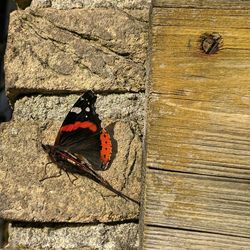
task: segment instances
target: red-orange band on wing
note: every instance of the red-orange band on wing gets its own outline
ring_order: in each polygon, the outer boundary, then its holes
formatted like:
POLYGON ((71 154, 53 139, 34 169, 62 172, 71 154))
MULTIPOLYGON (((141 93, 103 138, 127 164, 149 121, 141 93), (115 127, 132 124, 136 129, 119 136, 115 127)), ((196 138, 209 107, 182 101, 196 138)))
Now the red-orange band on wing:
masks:
POLYGON ((111 157, 112 151, 112 145, 111 141, 110 136, 106 130, 104 129, 103 129, 100 135, 101 147, 100 158, 103 164, 106 165, 109 163, 111 157))
POLYGON ((72 124, 69 124, 62 127, 61 126, 60 132, 68 132, 76 130, 79 128, 86 128, 92 131, 92 132, 96 132, 97 130, 97 126, 93 123, 88 121, 80 122, 78 121, 72 124))

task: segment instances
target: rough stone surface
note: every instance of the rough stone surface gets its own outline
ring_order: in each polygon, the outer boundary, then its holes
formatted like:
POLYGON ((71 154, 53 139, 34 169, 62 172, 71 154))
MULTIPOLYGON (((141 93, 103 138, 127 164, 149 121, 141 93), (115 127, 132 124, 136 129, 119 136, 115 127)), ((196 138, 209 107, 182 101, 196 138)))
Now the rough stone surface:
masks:
POLYGON ((112 8, 135 9, 142 9, 146 8, 149 9, 149 6, 151 2, 151 0, 33 0, 32 3, 32 7, 51 7, 59 9, 65 9, 80 8, 84 7, 95 8, 112 8))
MULTIPOLYGON (((59 97, 49 96, 25 97, 20 99, 15 103, 14 120, 9 123, 0 125, 1 140, 0 145, 0 217, 11 220, 34 221, 45 221, 90 222, 96 221, 107 222, 133 219, 138 218, 139 206, 121 198, 85 177, 80 176, 73 186, 66 174, 59 177, 39 182, 44 173, 44 166, 48 161, 46 155, 42 150, 40 142, 53 144, 55 137, 64 117, 78 96, 72 96, 59 97)), ((144 95, 140 94, 115 94, 117 95, 98 96, 97 103, 97 111, 103 119, 104 126, 114 122, 113 136, 117 143, 114 147, 115 156, 110 168, 100 174, 116 188, 132 198, 139 200, 141 171, 141 141, 144 112, 144 95)), ((59 172, 54 164, 47 167, 48 175, 53 175, 59 172)))
POLYGON ((44 93, 78 91, 82 91, 88 89, 98 90, 100 92, 114 91, 119 92, 131 91, 136 92, 144 90, 146 78, 146 71, 145 67, 147 44, 147 30, 148 24, 144 19, 139 17, 149 12, 144 10, 137 11, 136 17, 121 10, 103 9, 85 9, 59 10, 48 8, 35 10, 29 9, 22 11, 16 11, 11 14, 9 29, 8 42, 5 59, 5 71, 6 85, 9 97, 13 100, 16 95, 28 93, 44 93))
POLYGON ((34 8, 42 8, 51 7, 51 0, 33 0, 31 4, 31 7, 34 8))
POLYGON ((125 224, 109 225, 105 224, 91 225, 72 225, 69 227, 63 225, 52 228, 50 227, 24 227, 15 225, 11 226, 9 230, 10 234, 8 247, 18 247, 36 249, 50 249, 54 248, 67 249, 100 249, 104 250, 119 249, 138 249, 138 224, 134 223, 127 223, 125 224))
MULTIPOLYGON (((70 108, 76 101, 80 95, 73 94, 75 95, 55 96, 43 95, 29 96, 23 97, 17 100, 14 106, 14 113, 13 117, 15 121, 38 121, 46 126, 51 120, 58 120, 62 122, 70 108)), ((115 94, 101 95, 97 94, 96 110, 101 120, 107 118, 113 120, 111 121, 121 120, 125 122, 130 122, 135 121, 139 126, 140 130, 137 134, 141 135, 143 126, 145 113, 144 114, 145 102, 145 94, 141 93, 136 94, 134 93, 128 93, 124 94, 115 94)))

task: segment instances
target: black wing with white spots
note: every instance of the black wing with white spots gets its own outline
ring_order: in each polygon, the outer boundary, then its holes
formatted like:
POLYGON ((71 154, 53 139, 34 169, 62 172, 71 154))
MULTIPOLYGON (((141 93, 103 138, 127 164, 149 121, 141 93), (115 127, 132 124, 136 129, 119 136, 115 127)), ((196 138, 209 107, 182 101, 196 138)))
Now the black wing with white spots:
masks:
POLYGON ((95 103, 97 98, 95 94, 91 91, 87 91, 80 97, 71 109, 64 121, 60 129, 55 142, 55 146, 58 145, 69 148, 72 145, 76 145, 77 141, 82 141, 92 136, 100 133, 102 129, 101 126, 101 121, 98 116, 95 109, 95 103))

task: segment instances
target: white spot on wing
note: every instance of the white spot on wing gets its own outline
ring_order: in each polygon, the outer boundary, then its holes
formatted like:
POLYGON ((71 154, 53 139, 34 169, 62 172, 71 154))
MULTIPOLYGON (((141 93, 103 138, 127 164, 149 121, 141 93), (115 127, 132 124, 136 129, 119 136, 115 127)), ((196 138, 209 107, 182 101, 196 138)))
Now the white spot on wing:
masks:
POLYGON ((71 110, 71 112, 78 114, 82 111, 80 107, 73 107, 71 110))
POLYGON ((85 110, 86 112, 90 112, 90 108, 88 107, 86 107, 85 110))

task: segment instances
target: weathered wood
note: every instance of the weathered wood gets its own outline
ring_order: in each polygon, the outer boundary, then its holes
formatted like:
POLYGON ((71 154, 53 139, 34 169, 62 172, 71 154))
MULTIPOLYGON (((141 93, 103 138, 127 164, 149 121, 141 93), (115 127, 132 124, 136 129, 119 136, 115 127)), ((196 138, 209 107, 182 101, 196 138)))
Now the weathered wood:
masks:
MULTIPOLYGON (((172 94, 166 95, 152 94, 151 96, 148 126, 148 137, 147 166, 155 168, 178 171, 228 177, 232 177, 246 179, 250 179, 250 118, 249 109, 245 108, 243 103, 238 105, 238 112, 236 102, 229 104, 231 101, 226 94, 210 91, 214 98, 214 102, 211 97, 210 102, 200 101, 199 93, 196 94, 198 100, 195 100, 195 93, 193 93, 193 101, 184 95, 179 94, 176 89, 176 95, 172 94), (225 99, 224 103, 228 110, 223 110, 223 101, 220 102, 220 98, 225 99)), ((204 87, 204 94, 208 91, 204 87)), ((240 103, 240 92, 238 96, 240 103)), ((191 87, 188 91, 192 92, 191 87)))
POLYGON ((231 11, 217 10, 213 15, 210 10, 160 9, 155 9, 154 14, 152 30, 153 34, 152 75, 152 91, 159 93, 163 93, 184 99, 188 99, 190 103, 200 103, 204 108, 210 104, 205 102, 216 101, 216 109, 222 107, 229 112, 234 112, 233 108, 243 113, 247 110, 249 115, 250 91, 249 80, 250 52, 250 34, 249 30, 250 24, 250 11, 241 11, 240 15, 231 11), (218 53, 210 56, 203 53, 200 49, 200 39, 201 35, 208 32, 217 32, 222 36, 223 44, 218 53), (238 106, 232 107, 235 102, 238 106), (225 101, 225 95, 229 96, 225 101), (243 106, 241 111, 241 103, 243 106))
MULTIPOLYGON (((181 8, 171 9, 167 9, 155 8, 153 11, 154 18, 153 21, 153 26, 174 26, 173 28, 181 26, 185 26, 177 32, 177 39, 179 33, 184 35, 188 33, 188 27, 196 30, 195 28, 198 27, 202 30, 197 30, 202 32, 208 28, 215 30, 226 28, 226 29, 221 31, 228 32, 229 35, 229 30, 239 29, 235 33, 241 32, 239 34, 243 32, 248 33, 248 31, 243 29, 248 29, 250 21, 249 18, 250 14, 249 10, 235 10, 232 16, 232 10, 227 10, 215 9, 217 10, 209 9, 185 9, 181 8), (211 27, 211 23, 213 24, 211 27)), ((232 45, 237 47, 237 44, 235 41, 232 45)), ((239 35, 238 39, 242 39, 243 37, 239 35)), ((238 45, 243 46, 240 42, 238 45)), ((193 35, 193 32, 189 34, 189 35, 193 35)), ((229 36, 230 40, 233 38, 229 36)), ((246 45, 249 46, 245 40, 246 45)), ((236 34, 230 34, 233 36, 236 34)), ((164 30, 162 34, 164 35, 164 30)))
POLYGON ((156 7, 169 7, 173 8, 175 7, 179 8, 183 7, 184 8, 203 8, 210 9, 208 8, 221 9, 230 9, 234 10, 239 9, 250 9, 248 0, 229 0, 231 1, 225 0, 201 0, 203 1, 197 0, 153 0, 153 6, 156 7))
POLYGON ((191 249, 239 249, 250 248, 250 90, 249 78, 250 74, 250 1, 178 1, 172 0, 166 1, 156 0, 153 5, 162 8, 154 8, 152 14, 152 32, 151 85, 149 89, 149 98, 148 109, 146 171, 144 225, 144 249, 191 249), (216 54, 206 55, 201 48, 201 37, 207 34, 218 33, 223 39, 216 54))
POLYGON ((206 176, 179 173, 157 170, 151 170, 147 172, 146 181, 147 185, 145 218, 144 222, 149 225, 154 224, 154 225, 208 232, 238 236, 249 237, 250 227, 250 188, 250 181, 231 178, 221 178, 206 176))
POLYGON ((209 249, 218 250, 227 249, 234 250, 245 249, 249 249, 249 243, 250 245, 249 239, 240 237, 236 237, 227 235, 223 235, 208 233, 203 233, 192 231, 181 230, 177 230, 172 228, 168 228, 154 227, 149 226, 149 227, 145 229, 145 235, 144 246, 148 247, 148 249, 160 250, 165 249, 163 250, 170 249, 168 250, 177 249, 209 249))
POLYGON ((250 178, 250 87, 249 83, 250 53, 250 44, 249 19, 250 11, 237 11, 232 14, 232 10, 216 10, 216 14, 211 21, 211 10, 194 10, 178 8, 174 9, 156 9, 153 13, 153 43, 152 66, 152 83, 151 92, 161 93, 165 95, 153 94, 151 97, 148 123, 148 152, 147 162, 148 166, 179 171, 231 177, 250 178), (222 49, 216 54, 208 56, 201 51, 199 37, 210 30, 217 31, 222 35, 223 41, 222 49), (217 29, 213 30, 215 22, 217 29), (233 16, 237 16, 236 21, 233 16))

